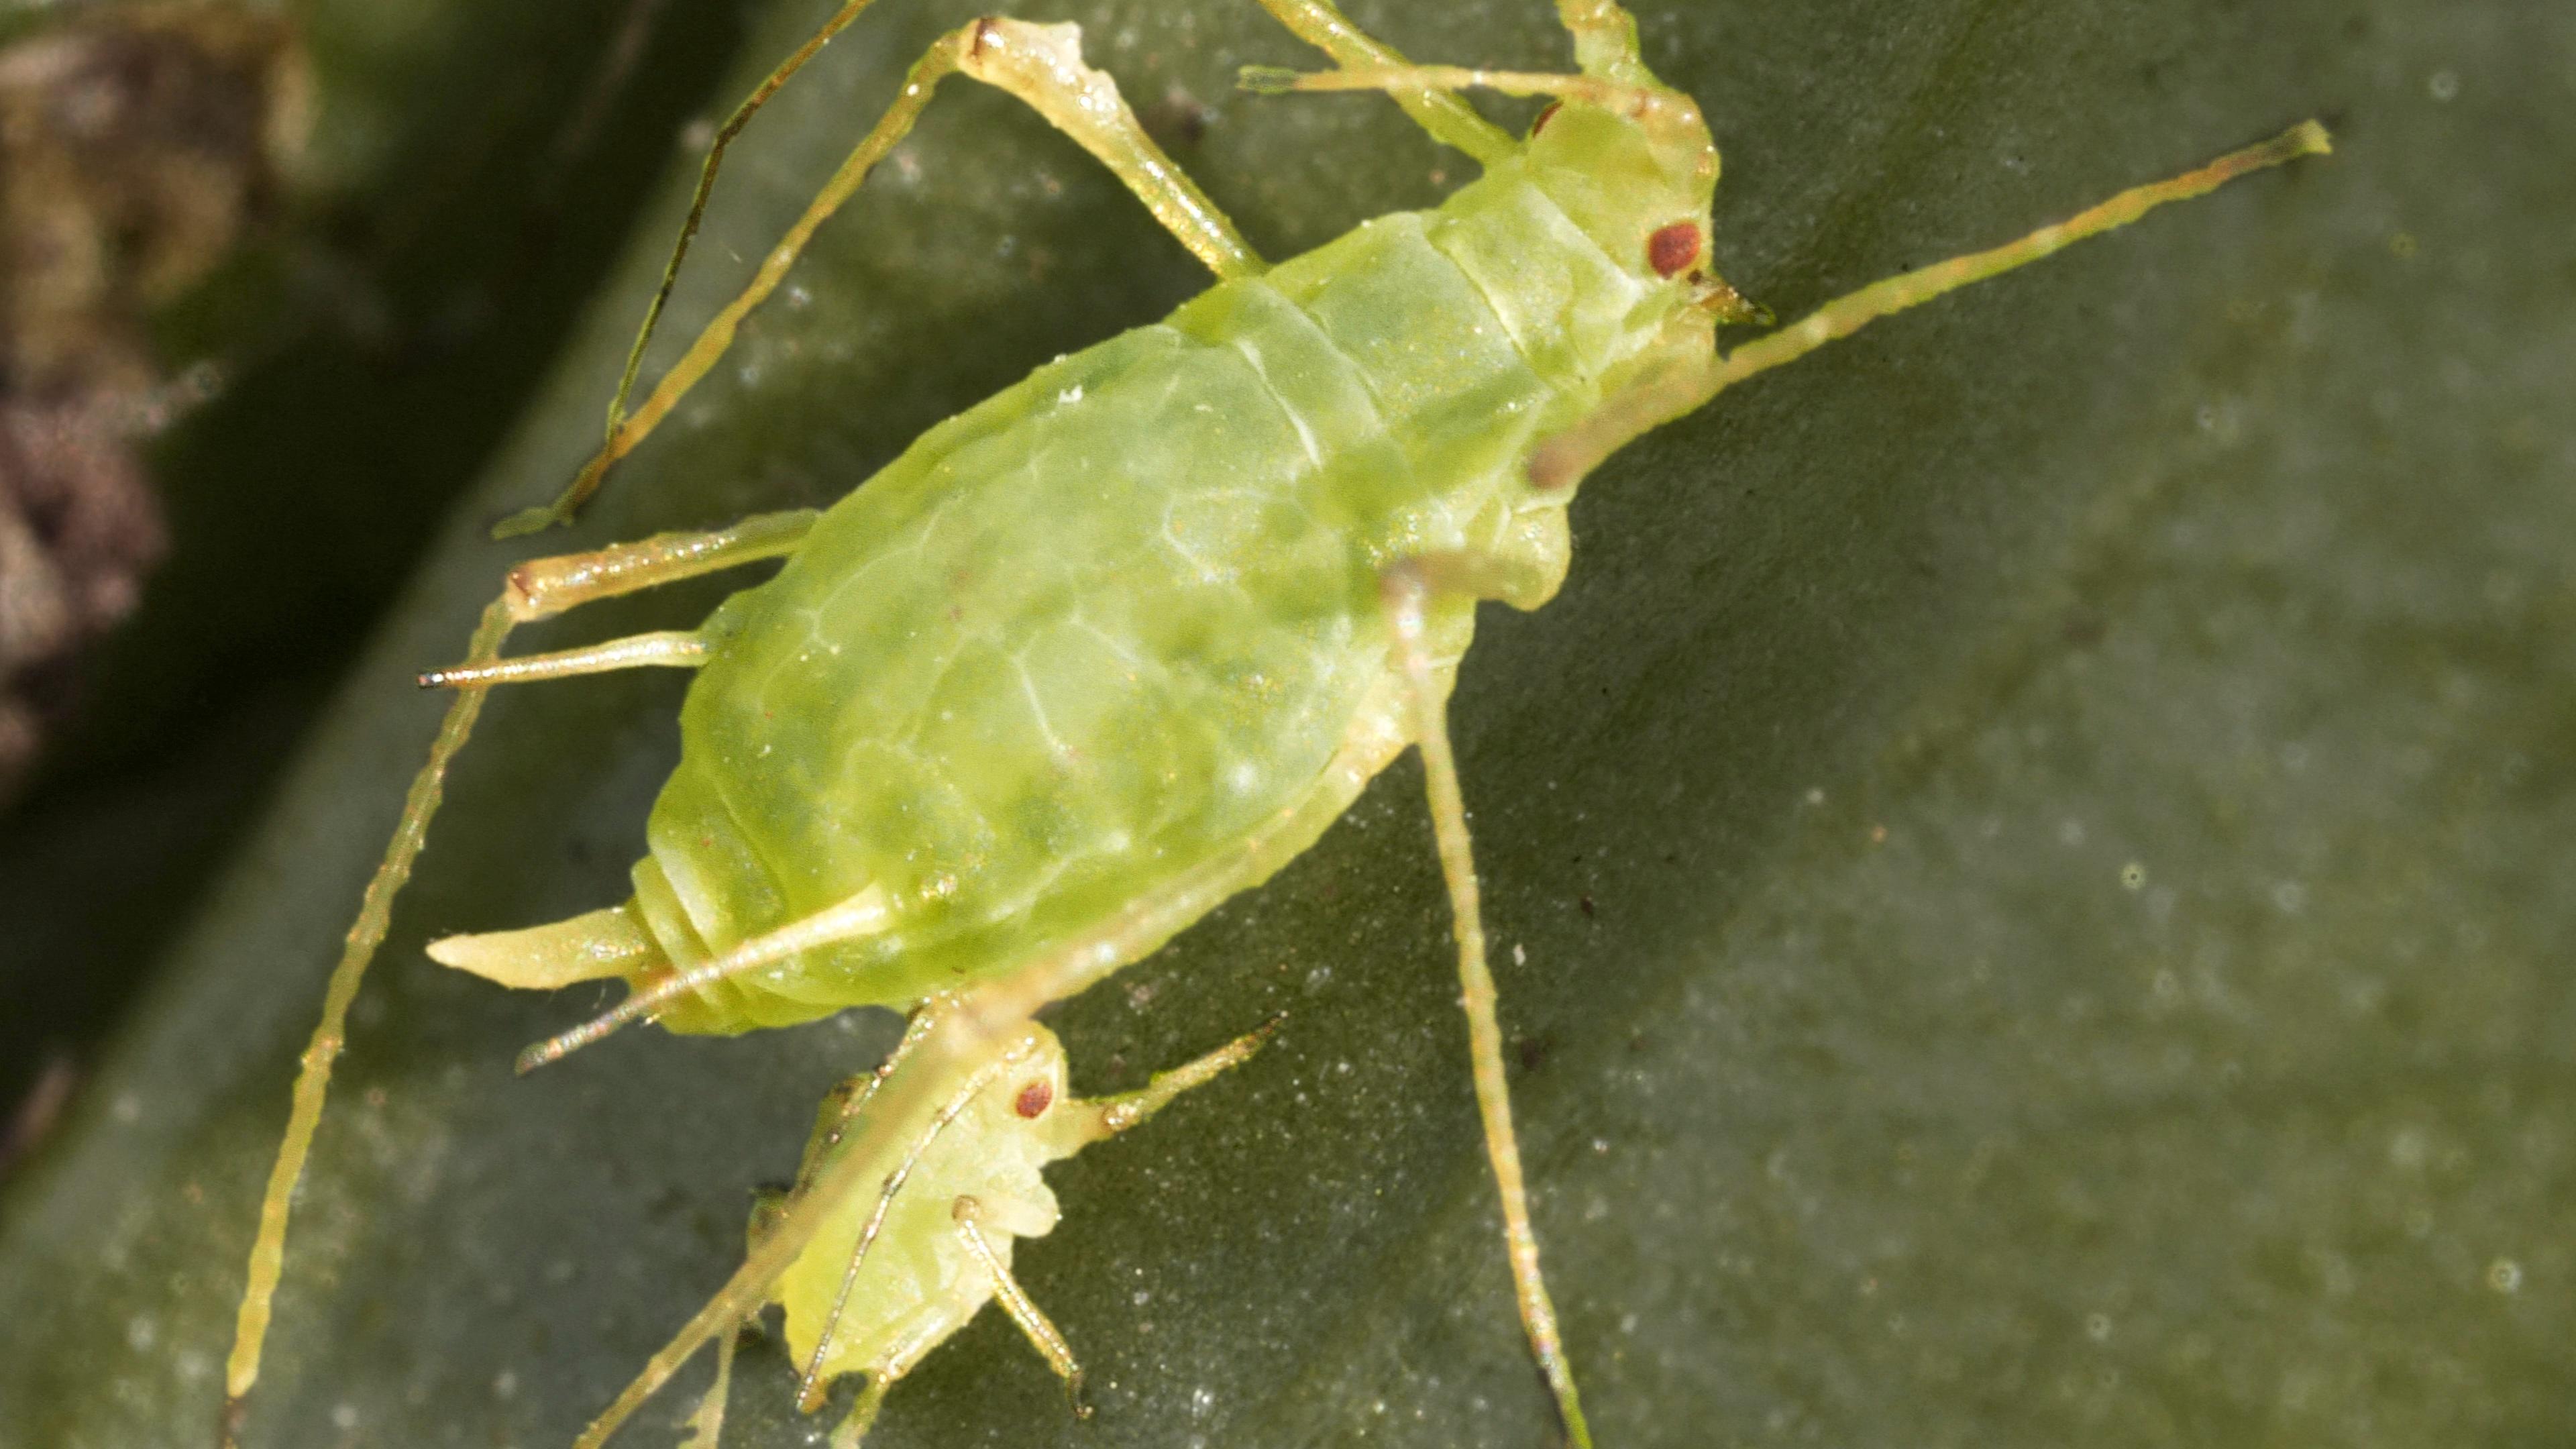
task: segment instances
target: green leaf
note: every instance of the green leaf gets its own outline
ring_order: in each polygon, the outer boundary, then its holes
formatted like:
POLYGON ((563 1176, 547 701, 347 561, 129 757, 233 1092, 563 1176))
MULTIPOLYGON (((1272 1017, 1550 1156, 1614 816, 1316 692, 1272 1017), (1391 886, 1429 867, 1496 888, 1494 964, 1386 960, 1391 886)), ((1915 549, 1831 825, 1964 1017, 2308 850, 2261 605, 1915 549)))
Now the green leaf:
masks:
MULTIPOLYGON (((2576 1290, 2576 891, 2576 601, 2569 272, 2572 19, 2516 6, 1872 6, 1644 5, 1649 60, 1704 101, 1727 153, 1715 261, 1783 317, 1891 270, 1993 242, 2321 111, 2343 131, 2337 157, 2253 180, 1846 342, 1622 453, 1577 504, 1575 579, 1542 615, 1488 614, 1455 703, 1542 1242, 1603 1444, 2546 1443, 2564 1431, 2576 1290)), ((1018 1262, 1091 1371, 1098 1416, 1076 1426, 1042 1365, 990 1314, 900 1384, 871 1444, 1548 1444, 1555 1432, 1517 1332, 1466 1077, 1440 881, 1409 762, 1295 867, 1056 1017, 1086 1092, 1127 1085, 1285 1009, 1290 1022, 1252 1064, 1054 1176, 1067 1219, 1018 1262)), ((517 998, 424 962, 426 936, 545 920, 616 899, 674 740, 675 679, 607 678, 496 698, 366 996, 304 1194, 252 1444, 562 1444, 737 1261, 751 1185, 789 1173, 819 1092, 891 1040, 881 1016, 716 1042, 630 1034, 520 1080, 510 1054, 599 1000, 517 998)), ((484 528, 556 489, 583 456, 684 194, 677 174, 520 428, 425 569, 0 1230, 0 1295, 17 1327, 0 1374, 0 1444, 186 1444, 207 1432, 256 1197, 320 979, 438 710, 406 677, 451 656, 512 558, 484 528)), ((569 541, 592 542, 836 495, 928 425, 1043 360, 1154 316, 1202 281, 1119 190, 1011 102, 959 86, 569 541)), ((1247 4, 1079 3, 1090 56, 1190 143, 1181 158, 1265 251, 1282 256, 1463 176, 1375 99, 1238 95, 1237 66, 1312 63, 1247 4)), ((745 133, 656 359, 744 276, 954 8, 887 0, 745 133)), ((1419 56, 1545 66, 1559 53, 1537 0, 1358 11, 1419 56)), ((735 1445, 809 1443, 778 1353, 738 1369, 735 1445)), ((686 622, 718 595, 696 588, 576 617, 530 647, 686 622)), ((702 1363, 618 1442, 671 1443, 702 1363)), ((816 8, 774 6, 750 53, 783 55, 816 8)))

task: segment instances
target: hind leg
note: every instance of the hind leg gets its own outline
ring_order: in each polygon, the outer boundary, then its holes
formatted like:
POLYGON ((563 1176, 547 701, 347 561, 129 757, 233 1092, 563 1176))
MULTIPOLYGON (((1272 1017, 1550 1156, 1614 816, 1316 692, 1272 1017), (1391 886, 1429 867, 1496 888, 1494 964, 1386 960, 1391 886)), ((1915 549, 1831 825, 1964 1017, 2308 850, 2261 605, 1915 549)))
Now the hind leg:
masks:
MULTIPOLYGON (((227 1449, 235 1445, 248 1394, 255 1383, 283 1257, 292 1197, 320 1120, 334 1063, 343 1045, 348 1010, 388 926, 394 900, 408 879, 442 796, 445 772, 472 732, 487 691, 479 684, 460 689, 410 790, 386 853, 364 891, 360 909, 326 989, 322 1015, 302 1057, 288 1124, 263 1199, 227 1370, 220 1436, 227 1449)), ((563 612, 580 604, 795 551, 816 516, 802 511, 756 517, 725 531, 663 536, 633 544, 526 563, 514 569, 500 596, 486 608, 468 646, 465 668, 489 668, 514 626, 563 612)))
MULTIPOLYGON (((1324 52, 1342 69, 1377 72, 1407 69, 1411 64, 1395 49, 1361 31, 1328 0, 1259 0, 1264 9, 1295 35, 1324 52)), ((1390 89, 1391 96, 1432 138, 1467 154, 1487 167, 1518 152, 1520 143, 1489 122, 1450 89, 1426 85, 1390 89)))

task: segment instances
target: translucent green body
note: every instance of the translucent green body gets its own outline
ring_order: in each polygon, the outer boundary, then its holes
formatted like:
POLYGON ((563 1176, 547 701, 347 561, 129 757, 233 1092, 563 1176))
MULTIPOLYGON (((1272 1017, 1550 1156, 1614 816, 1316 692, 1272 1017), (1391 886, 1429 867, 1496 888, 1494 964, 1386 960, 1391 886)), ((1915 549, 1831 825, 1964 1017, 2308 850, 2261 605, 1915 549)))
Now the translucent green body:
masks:
MULTIPOLYGON (((916 1146, 899 1192, 857 1195, 840 1204, 775 1287, 772 1300, 785 1306, 786 1339, 796 1365, 814 1365, 823 1381, 849 1373, 881 1373, 916 1360, 973 1318, 995 1293, 993 1278, 970 1254, 956 1227, 956 1199, 971 1196, 987 1211, 989 1248, 1007 1270, 1017 1238, 1050 1232, 1060 1209, 1040 1170, 1101 1138, 1096 1112, 1069 1097, 1063 1049, 1048 1029, 1032 1024, 995 1052, 996 1062, 1009 1068, 971 1095, 943 1128, 916 1146), (818 1365, 814 1356, 830 1323, 832 1350, 818 1365)), ((850 1080, 824 1101, 798 1177, 805 1179, 863 1124, 850 1099, 863 1103, 881 1079, 870 1073, 850 1080)))
MULTIPOLYGON (((1712 177, 1657 177, 1645 138, 1608 114, 1569 108, 1529 148, 1430 212, 1387 216, 1257 278, 1221 283, 1171 316, 1059 361, 932 432, 830 511, 778 578, 732 597, 702 631, 711 652, 684 705, 682 761, 659 797, 635 877, 642 917, 666 956, 684 966, 878 885, 897 907, 893 931, 719 983, 661 1015, 673 1030, 736 1031, 809 1019, 853 1004, 905 1004, 1011 966, 1221 851, 1305 796, 1364 713, 1392 696, 1377 578, 1397 557, 1472 547, 1525 569, 1524 608, 1552 594, 1567 565, 1566 488, 1540 492, 1524 476, 1532 444, 1583 417, 1651 355, 1690 296, 1649 267, 1645 237, 1677 215, 1703 216, 1712 177)), ((1446 619, 1445 654, 1465 648, 1470 614, 1446 619)))

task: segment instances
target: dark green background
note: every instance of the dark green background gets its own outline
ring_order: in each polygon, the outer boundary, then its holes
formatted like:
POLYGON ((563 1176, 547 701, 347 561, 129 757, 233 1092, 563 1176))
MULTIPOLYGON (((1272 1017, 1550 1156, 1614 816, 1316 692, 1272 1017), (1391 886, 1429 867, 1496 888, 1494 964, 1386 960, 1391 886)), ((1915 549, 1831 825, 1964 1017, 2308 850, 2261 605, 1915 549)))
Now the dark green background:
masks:
MULTIPOLYGON (((1727 155, 1716 259, 1783 315, 2322 113, 2342 148, 1867 333, 1638 444, 1597 474, 1577 508, 1574 581, 1541 616, 1490 612, 1455 705, 1548 1264, 1605 1445, 2553 1445, 2568 1437, 2576 1185, 2576 568, 2575 15, 2532 4, 1707 4, 1646 6, 1648 57, 1706 105, 1727 155)), ((1286 1008, 1292 1019, 1263 1056, 1136 1135, 1057 1171, 1067 1221, 1019 1262, 1092 1370, 1099 1417, 1075 1426, 1041 1364, 989 1315, 900 1387, 872 1445, 1545 1444, 1554 1433, 1510 1315, 1445 951, 1446 910, 1409 762, 1286 874, 1058 1016, 1086 1091, 1125 1084, 1286 1008)), ((542 920, 616 899, 673 740, 674 678, 554 686, 497 699, 365 999, 303 1204, 254 1444, 562 1444, 728 1270, 752 1183, 790 1170, 818 1093, 889 1039, 876 1017, 718 1043, 635 1033, 520 1081, 509 1054, 600 1000, 517 998, 423 962, 426 935, 542 920)), ((483 527, 554 490, 583 454, 681 196, 675 171, 387 622, 222 872, 151 906, 187 926, 0 1221, 0 1443, 35 1446, 186 1444, 208 1427, 253 1207, 323 971, 438 710, 405 676, 451 656, 510 558, 483 527)), ((989 93, 943 103, 737 350, 561 547, 833 496, 930 423, 1051 356, 1152 316, 1200 284, 1191 264, 1067 144, 989 93)), ((1165 117, 1210 108, 1185 161, 1273 255, 1438 193, 1460 170, 1369 98, 1246 99, 1226 90, 1235 64, 1303 59, 1248 4, 1075 0, 1093 58, 1165 117)), ((955 6, 888 0, 750 132, 677 308, 685 325, 737 282, 955 6)), ((1537 0, 1356 8, 1421 55, 1541 65, 1558 53, 1537 0)), ((775 1352, 746 1355, 734 1444, 804 1443, 775 1352)), ((530 647, 687 622, 717 595, 698 587, 554 625, 530 647)), ((818 13, 800 2, 759 13, 726 97, 818 13)), ((619 1441, 667 1444, 696 1374, 619 1441)), ((250 531, 294 558, 303 516, 277 510, 250 531)))

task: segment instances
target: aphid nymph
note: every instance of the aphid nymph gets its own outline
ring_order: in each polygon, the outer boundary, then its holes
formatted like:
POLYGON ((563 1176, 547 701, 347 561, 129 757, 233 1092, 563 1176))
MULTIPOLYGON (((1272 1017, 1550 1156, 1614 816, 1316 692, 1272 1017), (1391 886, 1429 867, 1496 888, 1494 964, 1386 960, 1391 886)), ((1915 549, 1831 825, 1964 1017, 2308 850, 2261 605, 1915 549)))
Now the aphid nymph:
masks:
MULTIPOLYGON (((995 1300, 1064 1383, 1076 1413, 1089 1414, 1073 1348, 1011 1272, 1013 1242, 1052 1231, 1060 1212, 1040 1169, 1147 1120, 1176 1097, 1252 1055, 1270 1028, 1247 1035, 1127 1093, 1089 1101, 1069 1095, 1063 1048, 1049 1029, 1031 1021, 1004 1040, 924 1125, 887 1173, 883 1192, 839 1199, 769 1295, 784 1311, 785 1340, 804 1374, 800 1402, 810 1411, 837 1377, 863 1374, 861 1396, 833 1434, 835 1446, 858 1444, 893 1382, 995 1300)), ((904 1041, 880 1068, 850 1079, 825 1100, 794 1186, 756 1208, 749 1237, 755 1245, 773 1229, 866 1124, 879 1087, 903 1067, 908 1049, 937 1025, 942 1008, 936 1003, 916 1013, 904 1041)), ((712 1447, 720 1436, 734 1339, 721 1342, 718 1379, 697 1413, 698 1442, 712 1447)))
MULTIPOLYGON (((1476 1092, 1522 1321, 1570 1442, 1591 1442, 1540 1264, 1514 1135, 1462 789, 1450 750, 1445 704, 1485 599, 1533 610, 1554 596, 1571 561, 1566 506, 1589 469, 1635 436, 1860 326, 2260 168, 2326 149, 2314 122, 2011 243, 1864 288, 1787 327, 1721 353, 1719 327, 1768 321, 1710 263, 1717 153, 1698 106, 1648 71, 1630 15, 1611 0, 1558 0, 1579 73, 1538 74, 1413 65, 1317 0, 1259 0, 1336 67, 1316 74, 1247 70, 1252 91, 1378 90, 1483 172, 1431 211, 1392 214, 1274 266, 1151 141, 1069 26, 983 18, 945 35, 785 239, 630 417, 621 385, 606 446, 535 525, 567 517, 724 351, 739 324, 953 74, 995 86, 1029 104, 1105 164, 1217 277, 1170 317, 1065 357, 929 433, 832 507, 519 565, 458 664, 422 680, 459 691, 334 979, 267 1199, 228 1379, 228 1432, 254 1381, 291 1198, 354 990, 436 804, 440 779, 492 685, 651 665, 696 670, 682 713, 682 756, 654 807, 629 899, 550 925, 447 939, 435 957, 515 987, 620 978, 628 1000, 523 1058, 541 1065, 637 1019, 685 1032, 748 1032, 872 1004, 916 1011, 905 1045, 754 1237, 741 1270, 581 1437, 597 1445, 700 1346, 782 1299, 808 1391, 844 1370, 868 1374, 863 1407, 992 1295, 1065 1371, 1072 1358, 1007 1274, 1007 1240, 1054 1221, 1036 1165, 1081 1145, 1046 1126, 1096 1108, 1063 1100, 1058 1051, 1030 1015, 1135 961, 1305 850, 1406 747, 1420 748, 1453 920, 1476 1092), (775 578, 731 596, 701 627, 504 661, 500 645, 515 624, 696 574, 783 557, 775 578), (1526 138, 1505 134, 1459 98, 1473 87, 1556 101, 1526 138)), ((702 211, 725 142, 766 95, 865 6, 853 0, 721 130, 698 189, 702 211)))

